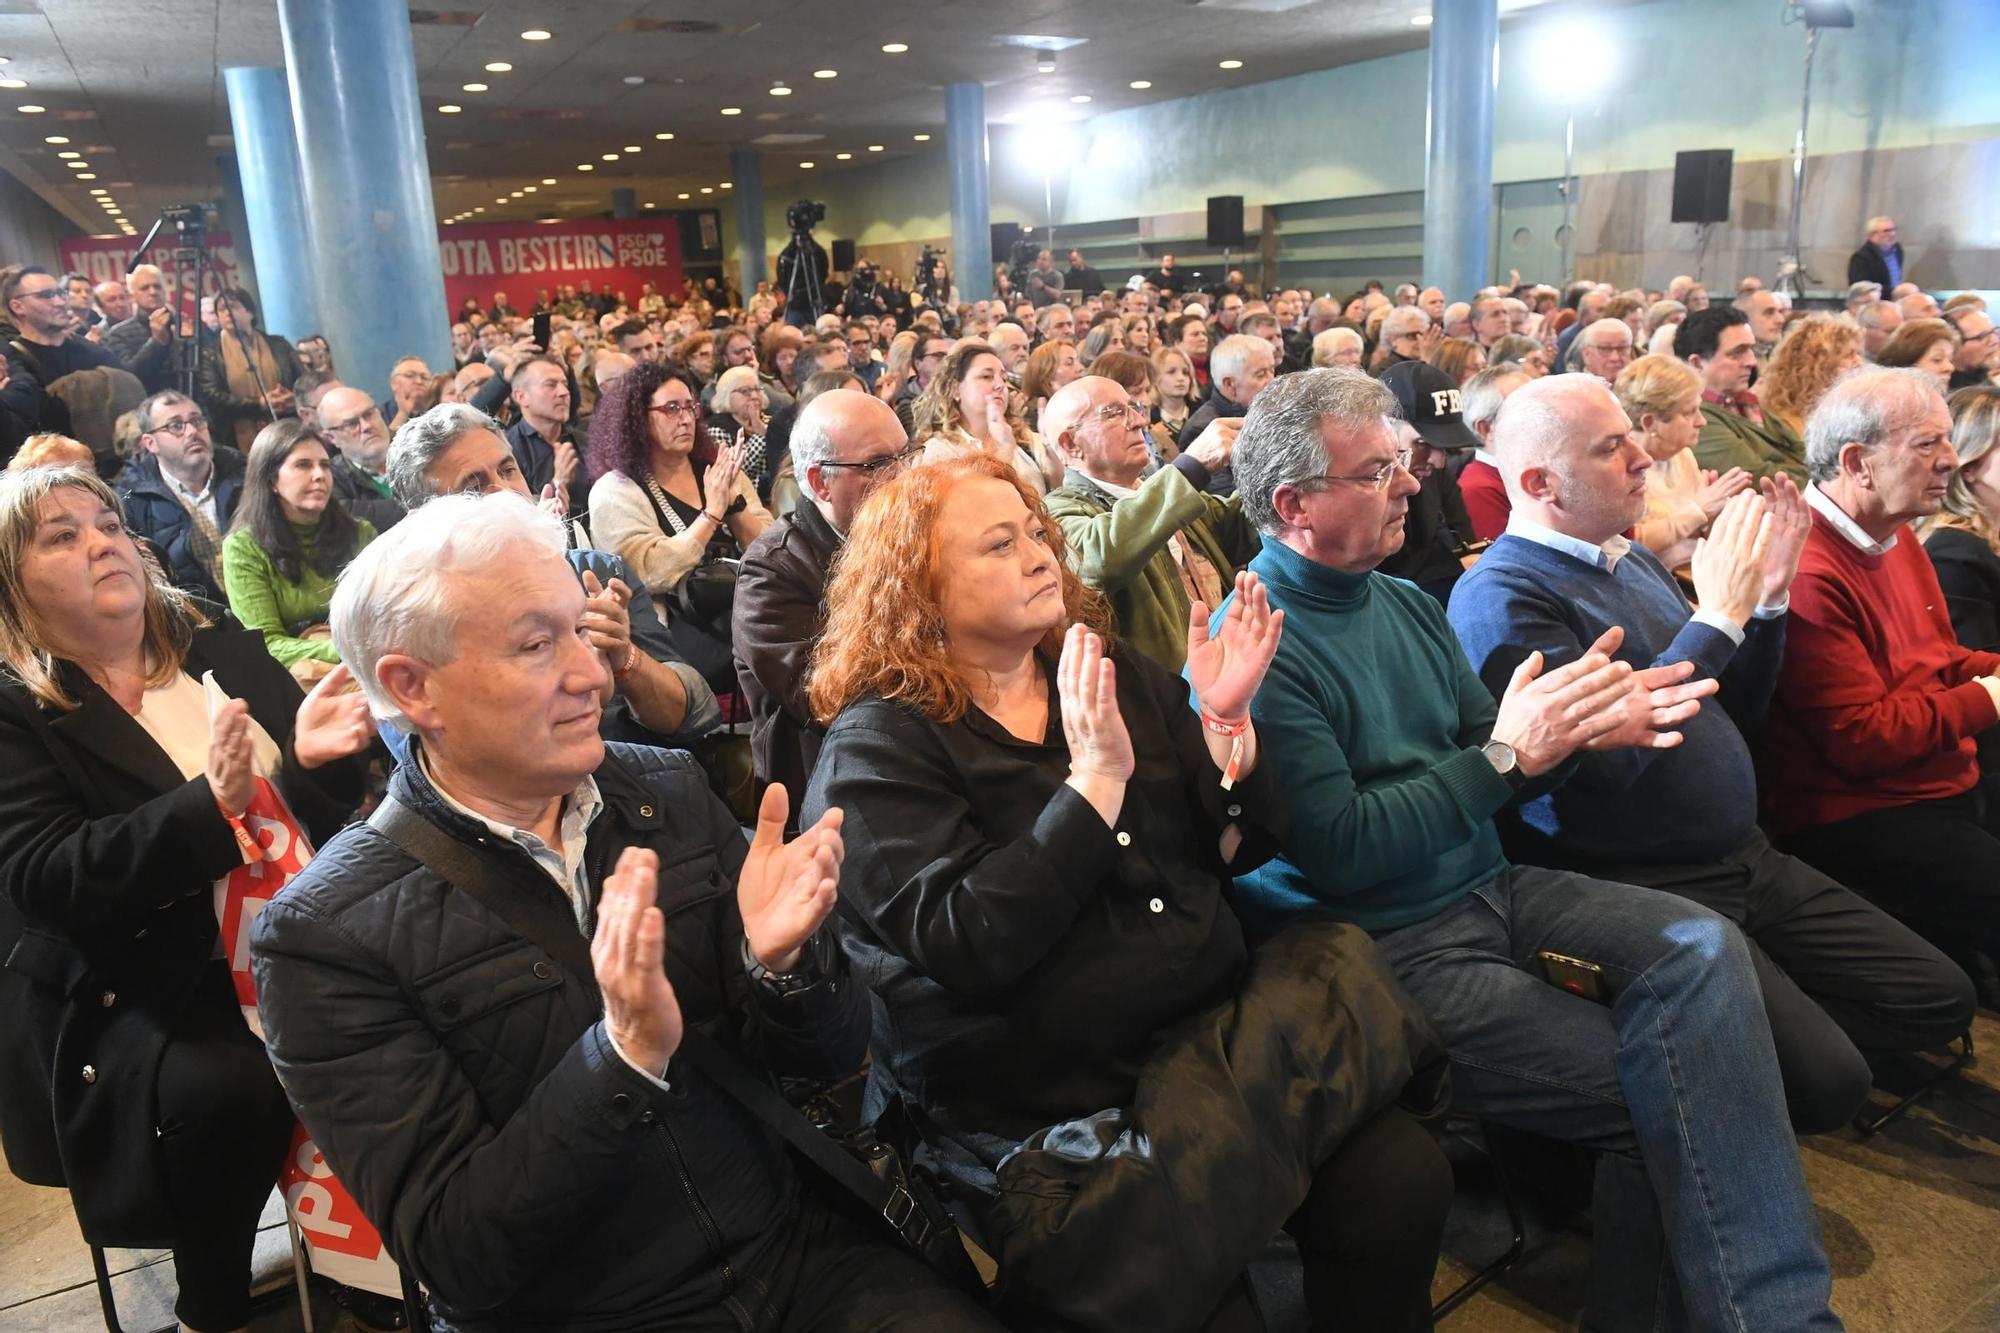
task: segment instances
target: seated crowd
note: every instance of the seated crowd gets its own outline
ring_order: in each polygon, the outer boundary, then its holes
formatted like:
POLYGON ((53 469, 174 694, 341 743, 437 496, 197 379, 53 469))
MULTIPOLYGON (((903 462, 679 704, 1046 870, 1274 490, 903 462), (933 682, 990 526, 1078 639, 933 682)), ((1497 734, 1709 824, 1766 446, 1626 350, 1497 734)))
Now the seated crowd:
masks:
POLYGON ((171 1248, 185 1329, 246 1328, 252 1240, 297 1121, 446 1329, 1260 1329, 1251 1262, 1288 1233, 1312 1329, 1424 1330, 1454 1179, 1438 1141, 1448 1115, 1482 1123, 1495 1154, 1547 1139, 1587 1160, 1592 1264, 1576 1299, 1591 1330, 1841 1328, 1795 1135, 1839 1130, 1864 1107, 1879 1060, 1948 1045, 2000 987, 2000 341, 1981 301, 1872 279, 1878 218, 1844 311, 1804 312, 1750 278, 1727 305, 1698 284, 1260 292, 1238 270, 1198 292, 1170 256, 1113 290, 1077 251, 965 303, 942 266, 916 290, 861 274, 819 315, 709 279, 673 297, 561 287, 458 311, 447 372, 408 356, 377 386, 342 382, 326 339, 267 335, 246 292, 221 293, 211 333, 181 320, 156 269, 89 290, 33 264, 0 270, 8 353, 0 401, 0 1139, 20 1179, 68 1189, 93 1244, 171 1248), (93 438, 76 383, 109 372, 145 390, 116 437, 93 438))

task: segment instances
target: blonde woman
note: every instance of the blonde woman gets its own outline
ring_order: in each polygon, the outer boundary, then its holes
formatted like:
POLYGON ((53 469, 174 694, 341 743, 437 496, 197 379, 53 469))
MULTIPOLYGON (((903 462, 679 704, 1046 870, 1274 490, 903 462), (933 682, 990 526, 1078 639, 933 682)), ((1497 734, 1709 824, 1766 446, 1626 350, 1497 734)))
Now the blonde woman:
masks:
POLYGON ((1648 355, 1629 364, 1620 374, 1613 389, 1631 421, 1633 435, 1654 461, 1648 477, 1645 514, 1635 526, 1635 538, 1678 576, 1685 577, 1696 544, 1729 497, 1753 485, 1753 478, 1743 469, 1734 467, 1720 477, 1697 466, 1692 449, 1702 427, 1700 376, 1684 362, 1670 356, 1648 355))
POLYGON ((915 405, 913 439, 924 447, 926 459, 954 457, 981 452, 1009 464, 1022 479, 1043 495, 1062 484, 1062 464, 1023 423, 1009 413, 1010 388, 999 356, 988 344, 966 341, 953 350, 915 405))
POLYGON ((914 363, 922 335, 913 330, 905 330, 896 334, 890 343, 885 358, 884 370, 876 381, 875 394, 885 402, 895 402, 914 371, 914 363))
POLYGON ((1920 523, 1923 543, 1935 567, 1960 645, 1976 651, 2000 650, 2000 452, 1993 447, 2000 436, 2000 386, 1971 386, 1953 393, 1948 401, 1953 416, 1952 447, 1959 464, 1950 477, 1940 513, 1920 523))
POLYGON ((1182 432, 1189 418, 1200 405, 1194 368, 1188 356, 1176 346, 1161 346, 1152 355, 1156 401, 1161 426, 1177 450, 1182 432))

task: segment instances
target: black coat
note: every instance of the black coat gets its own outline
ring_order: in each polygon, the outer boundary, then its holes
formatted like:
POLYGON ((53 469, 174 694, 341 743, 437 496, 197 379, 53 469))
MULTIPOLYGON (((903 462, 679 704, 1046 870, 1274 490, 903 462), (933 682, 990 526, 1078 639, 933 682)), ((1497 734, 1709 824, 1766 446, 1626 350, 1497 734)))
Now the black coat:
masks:
POLYGON ((798 508, 757 538, 742 557, 732 608, 732 638, 737 679, 752 712, 751 746, 758 780, 786 787, 791 821, 795 827, 825 730, 813 720, 806 696, 806 664, 824 626, 826 585, 830 566, 842 543, 810 497, 802 497, 798 508))
MULTIPOLYGON (((195 521, 161 472, 158 456, 142 452, 120 473, 116 487, 130 529, 153 542, 165 553, 170 578, 177 587, 226 606, 226 594, 196 555, 191 544, 195 521)), ((218 518, 218 547, 227 533, 241 493, 245 464, 243 454, 226 444, 217 444, 213 449, 214 485, 218 518)))
MULTIPOLYGON (((156 1153, 155 1083, 167 1038, 215 951, 218 930, 211 885, 240 862, 240 851, 204 776, 187 780, 132 717, 77 668, 64 667, 64 681, 81 706, 67 714, 43 710, 18 683, 0 683, 0 990, 0 1133, 12 1172, 32 1184, 68 1185, 84 1234, 100 1245, 171 1246, 175 1217, 163 1195, 156 1153)), ((294 760, 289 742, 301 690, 252 631, 198 630, 184 668, 194 677, 209 669, 284 750, 277 783, 295 815, 316 840, 332 834, 360 796, 359 768, 346 762, 307 773, 294 760)))
MULTIPOLYGON (((606 1038, 588 943, 569 900, 526 853, 445 804, 415 762, 402 764, 391 783, 397 799, 452 836, 490 870, 489 888, 544 925, 533 942, 476 899, 412 860, 367 823, 345 829, 257 919, 251 943, 272 1063, 307 1128, 398 1261, 428 1286, 449 1329, 635 1330, 657 1328, 726 1299, 758 1305, 751 1277, 798 1214, 799 1181, 778 1139, 678 1057, 662 1091, 622 1060, 606 1038)), ((748 848, 739 826, 686 754, 612 744, 595 776, 605 806, 590 828, 585 852, 592 902, 625 847, 649 847, 659 854, 659 904, 666 916, 666 966, 685 1021, 753 1062, 798 1078, 829 1079, 852 1073, 865 1055, 868 1003, 831 946, 822 982, 782 999, 749 980, 739 954, 742 932, 734 887, 748 848)))
MULTIPOLYGON (((2000 555, 1976 533, 1956 528, 1937 528, 1928 533, 1924 544, 1945 597, 1954 631, 1961 646, 1979 652, 2000 651, 2000 555)), ((2000 728, 1988 728, 1976 737, 1983 787, 1990 801, 2000 801, 2000 728)))
MULTIPOLYGON (((1872 243, 1864 242, 1850 257, 1848 264, 1848 282, 1872 281, 1881 285, 1883 297, 1887 299, 1892 288, 1888 265, 1882 253, 1872 243)), ((1907 281, 1908 267, 1903 255, 1903 249, 1899 241, 1892 249, 1897 258, 1899 270, 1907 281)))

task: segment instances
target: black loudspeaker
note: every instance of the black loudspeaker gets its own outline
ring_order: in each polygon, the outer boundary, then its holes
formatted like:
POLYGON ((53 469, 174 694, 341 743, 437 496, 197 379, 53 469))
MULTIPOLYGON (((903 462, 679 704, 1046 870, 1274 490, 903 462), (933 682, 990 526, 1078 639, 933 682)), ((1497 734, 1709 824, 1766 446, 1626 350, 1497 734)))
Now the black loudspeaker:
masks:
POLYGON ((856 262, 856 243, 851 239, 834 239, 831 244, 831 270, 841 272, 852 271, 856 262))
POLYGON ((995 265, 1008 263, 1015 244, 1023 238, 1023 228, 1018 222, 1000 222, 990 224, 990 253, 995 265))
POLYGON ((1671 222, 1708 223, 1724 222, 1729 219, 1733 156, 1733 149, 1681 151, 1677 153, 1673 185, 1671 222))
POLYGON ((1207 198, 1207 225, 1206 244, 1212 248, 1239 249, 1245 245, 1244 220, 1244 204, 1242 196, 1216 196, 1207 198))

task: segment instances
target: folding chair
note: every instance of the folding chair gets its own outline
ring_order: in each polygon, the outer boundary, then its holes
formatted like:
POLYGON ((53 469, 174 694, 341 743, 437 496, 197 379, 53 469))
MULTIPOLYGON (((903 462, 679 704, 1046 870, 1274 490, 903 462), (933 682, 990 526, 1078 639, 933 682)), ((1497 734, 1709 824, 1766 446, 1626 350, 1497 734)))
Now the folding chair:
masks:
POLYGON ((1871 1103, 1866 1104, 1851 1123, 1860 1139, 1867 1140, 1905 1113, 1947 1079, 1960 1071, 1974 1058, 1975 1053, 1972 1035, 1969 1030, 1957 1039, 1960 1051, 1945 1064, 1920 1081, 1916 1087, 1885 1110, 1877 1112, 1871 1103))
MULTIPOLYGON (((1514 1267, 1524 1255, 1526 1246, 1525 1216, 1502 1154, 1495 1152, 1489 1141, 1486 1145, 1486 1156, 1501 1194, 1512 1232, 1511 1243, 1502 1254, 1472 1274, 1457 1288, 1434 1306, 1432 1314, 1434 1322, 1441 1320, 1462 1306, 1488 1285, 1514 1267)), ((1485 1138, 1484 1123, 1480 1122, 1482 1142, 1485 1138)))

